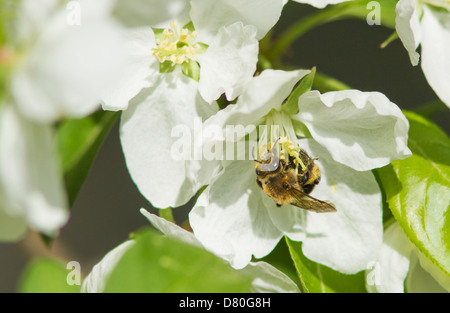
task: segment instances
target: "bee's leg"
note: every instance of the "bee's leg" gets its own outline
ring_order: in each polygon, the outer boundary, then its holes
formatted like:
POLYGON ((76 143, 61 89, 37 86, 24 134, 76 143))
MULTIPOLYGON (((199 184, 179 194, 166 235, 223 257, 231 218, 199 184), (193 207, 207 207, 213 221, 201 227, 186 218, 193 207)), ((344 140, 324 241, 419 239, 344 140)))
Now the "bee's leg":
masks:
POLYGON ((278 207, 281 207, 282 205, 283 204, 276 203, 277 208, 278 207))
POLYGON ((261 181, 260 181, 257 179, 256 181, 258 185, 261 189, 263 189, 261 181))

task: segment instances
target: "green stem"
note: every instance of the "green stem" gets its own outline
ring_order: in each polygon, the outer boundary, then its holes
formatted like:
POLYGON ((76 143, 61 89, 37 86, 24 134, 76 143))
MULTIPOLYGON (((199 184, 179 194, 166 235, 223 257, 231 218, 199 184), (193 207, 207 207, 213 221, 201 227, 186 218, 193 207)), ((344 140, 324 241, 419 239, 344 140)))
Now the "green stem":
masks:
POLYGON ((340 81, 332 77, 322 73, 318 72, 316 72, 314 79, 313 85, 313 89, 318 90, 323 93, 331 91, 336 91, 352 89, 351 87, 340 81))
POLYGON ((338 20, 348 16, 348 13, 351 7, 348 3, 342 3, 344 4, 332 6, 327 9, 320 10, 298 21, 286 30, 275 43, 268 55, 268 57, 273 63, 278 63, 286 49, 297 39, 304 34, 314 28, 326 23, 338 20))
POLYGON ((173 208, 169 207, 165 209, 159 209, 159 216, 165 219, 170 222, 175 223, 174 217, 173 216, 172 209, 173 208))

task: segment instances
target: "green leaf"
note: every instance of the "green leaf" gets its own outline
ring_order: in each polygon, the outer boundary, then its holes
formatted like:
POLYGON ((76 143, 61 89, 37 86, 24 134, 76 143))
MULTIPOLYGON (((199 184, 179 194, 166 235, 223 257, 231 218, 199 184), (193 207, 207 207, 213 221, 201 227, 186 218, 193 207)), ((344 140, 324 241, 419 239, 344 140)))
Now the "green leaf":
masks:
POLYGON ((18 292, 23 293, 78 293, 80 290, 80 286, 72 283, 71 274, 71 269, 66 269, 66 265, 62 261, 49 258, 42 258, 30 262, 21 275, 19 282, 18 292))
POLYGON ((160 73, 169 73, 174 71, 175 70, 175 66, 171 63, 173 62, 171 61, 167 60, 169 61, 165 61, 159 64, 159 67, 160 73))
POLYGON ((182 65, 182 72, 187 76, 197 81, 199 81, 200 75, 200 67, 198 63, 198 62, 192 60, 188 62, 184 62, 182 65))
POLYGON ((165 29, 163 28, 153 28, 152 26, 153 33, 154 31, 155 39, 155 40, 159 40, 160 41, 164 40, 164 36, 163 33, 165 29))
POLYGON ((313 67, 310 73, 302 78, 300 82, 290 95, 287 100, 282 107, 283 111, 289 114, 294 114, 298 113, 299 109, 299 105, 298 101, 300 96, 305 93, 311 90, 313 83, 316 71, 316 67, 313 67))
POLYGON ((406 159, 394 161, 390 165, 377 170, 382 186, 385 191, 388 204, 394 216, 401 226, 410 240, 420 251, 446 274, 450 276, 450 139, 439 127, 417 114, 405 111, 404 112, 410 123, 410 128, 408 145, 414 155, 406 159))
POLYGON ((190 22, 183 26, 182 29, 187 29, 191 32, 195 31, 195 29, 194 25, 192 21, 190 21, 190 22))
POLYGON ((301 242, 296 242, 285 237, 292 259, 294 263, 304 292, 315 293, 365 293, 365 277, 363 272, 353 275, 342 274, 327 267, 314 262, 308 259, 303 255, 301 242))
POLYGON ((67 120, 61 123, 58 127, 57 132, 58 152, 62 163, 69 200, 72 206, 86 178, 93 161, 101 145, 119 116, 119 112, 100 111, 82 119, 77 119, 67 120))
POLYGON ((351 87, 340 81, 332 77, 322 73, 318 72, 316 72, 316 73, 313 85, 313 89, 318 90, 322 93, 327 93, 325 92, 344 90, 352 89, 351 87))
POLYGON ((132 292, 171 293, 189 293, 246 292, 250 291, 250 278, 243 276, 230 267, 228 263, 205 250, 173 239, 168 238, 149 230, 144 230, 136 235, 136 242, 123 256, 106 282, 105 292, 132 292))

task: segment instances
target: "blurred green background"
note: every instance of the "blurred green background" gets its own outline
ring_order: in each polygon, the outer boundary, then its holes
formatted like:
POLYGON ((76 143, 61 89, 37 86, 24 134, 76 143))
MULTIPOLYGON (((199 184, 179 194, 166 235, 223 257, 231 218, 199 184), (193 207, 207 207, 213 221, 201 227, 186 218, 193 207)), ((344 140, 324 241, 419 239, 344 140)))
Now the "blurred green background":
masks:
MULTIPOLYGON (((88 177, 71 212, 71 218, 50 250, 43 244, 38 235, 31 233, 19 243, 0 243, 0 292, 15 292, 20 275, 24 267, 31 258, 48 254, 55 254, 80 263, 83 274, 87 274, 96 263, 109 251, 127 239, 131 233, 148 224, 145 218, 138 212, 141 207, 156 213, 149 203, 140 194, 128 175, 121 149, 118 134, 118 125, 115 125, 99 152, 88 177)), ((308 68, 316 66, 318 71, 340 80, 358 90, 382 92, 402 109, 419 110, 423 104, 438 99, 427 83, 420 67, 413 67, 410 63, 408 55, 401 42, 396 40, 382 50, 379 46, 393 33, 392 29, 377 25, 369 26, 365 20, 349 19, 320 26, 298 39, 286 55, 285 63, 299 67, 308 68)), ((317 10, 309 6, 296 3, 288 3, 274 32, 274 36, 300 18, 317 10)), ((445 108, 430 118, 449 134, 450 130, 450 110, 445 108)), ((189 205, 174 211, 176 221, 181 223, 186 219, 189 205)))

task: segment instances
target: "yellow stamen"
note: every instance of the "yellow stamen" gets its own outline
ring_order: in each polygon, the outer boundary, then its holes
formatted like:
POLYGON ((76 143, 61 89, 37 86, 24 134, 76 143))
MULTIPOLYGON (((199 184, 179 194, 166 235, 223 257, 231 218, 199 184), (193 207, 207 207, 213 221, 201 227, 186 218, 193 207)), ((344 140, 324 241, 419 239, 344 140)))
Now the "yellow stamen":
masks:
POLYGON ((162 63, 167 60, 171 61, 173 66, 178 64, 182 64, 196 59, 196 54, 200 52, 201 46, 195 40, 197 33, 186 28, 181 29, 178 33, 177 28, 177 22, 173 20, 170 24, 170 29, 165 29, 162 34, 164 38, 157 38, 156 43, 157 47, 153 49, 153 55, 162 63))

